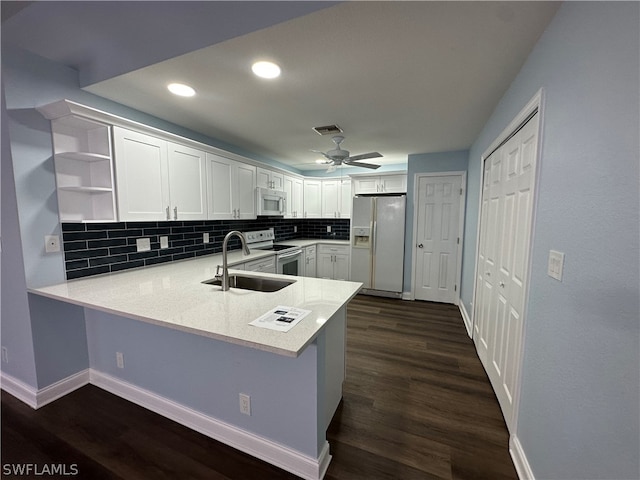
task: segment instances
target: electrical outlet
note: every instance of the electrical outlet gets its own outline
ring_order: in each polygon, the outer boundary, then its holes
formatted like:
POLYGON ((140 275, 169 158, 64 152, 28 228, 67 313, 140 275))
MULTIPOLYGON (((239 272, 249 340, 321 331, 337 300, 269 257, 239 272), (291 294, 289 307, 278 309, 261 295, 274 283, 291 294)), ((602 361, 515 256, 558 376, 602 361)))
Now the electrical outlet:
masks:
POLYGON ((294 225, 294 233, 297 233, 298 229, 298 227, 294 225))
POLYGON ((203 243, 209 243, 210 239, 209 238, 209 233, 203 233, 203 243))
POLYGON ((124 367, 124 362, 123 353, 121 352, 116 352, 116 360, 117 368, 123 369, 124 367))
POLYGON ((327 233, 331 233, 331 226, 327 226, 327 233))
POLYGON ((7 347, 2 346, 1 349, 1 354, 2 362, 4 363, 8 363, 9 361, 8 356, 8 352, 7 347))
POLYGON ((148 238, 137 238, 136 241, 137 252, 151 251, 150 239, 148 238))
POLYGON ((162 236, 159 238, 160 242, 160 248, 162 249, 166 249, 169 247, 168 236, 162 236))
POLYGON ((240 412, 247 415, 251 416, 251 398, 250 396, 246 394, 240 393, 239 398, 240 412))
POLYGON ((50 253, 60 252, 60 239, 58 235, 45 235, 45 252, 50 253))

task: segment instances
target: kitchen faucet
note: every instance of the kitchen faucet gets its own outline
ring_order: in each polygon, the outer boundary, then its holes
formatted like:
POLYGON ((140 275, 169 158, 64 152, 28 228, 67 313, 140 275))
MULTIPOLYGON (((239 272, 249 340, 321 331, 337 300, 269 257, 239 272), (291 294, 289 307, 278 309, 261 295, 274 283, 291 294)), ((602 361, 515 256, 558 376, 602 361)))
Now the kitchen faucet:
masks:
MULTIPOLYGON (((222 269, 223 267, 221 287, 222 285, 222 291, 228 291, 230 287, 229 286, 228 261, 227 256, 228 242, 231 237, 235 235, 239 237, 241 241, 243 249, 245 255, 249 255, 250 251, 246 243, 246 240, 244 234, 236 230, 229 232, 225 237, 223 241, 222 251, 223 261, 222 269)), ((216 273, 216 278, 220 278, 219 270, 220 266, 219 264, 216 273)))

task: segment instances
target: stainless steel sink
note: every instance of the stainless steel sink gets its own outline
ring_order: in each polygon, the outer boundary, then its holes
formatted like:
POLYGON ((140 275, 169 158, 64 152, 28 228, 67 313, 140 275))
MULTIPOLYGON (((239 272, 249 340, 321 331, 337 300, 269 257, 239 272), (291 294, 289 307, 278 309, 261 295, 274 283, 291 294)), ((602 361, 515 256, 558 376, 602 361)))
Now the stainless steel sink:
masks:
MULTIPOLYGON (((274 292, 282 289, 296 281, 294 280, 287 280, 265 277, 257 277, 244 275, 232 274, 229 277, 229 284, 230 288, 234 288, 264 292, 274 292)), ((215 278, 201 282, 201 283, 217 286, 222 286, 222 282, 221 278, 215 278)))

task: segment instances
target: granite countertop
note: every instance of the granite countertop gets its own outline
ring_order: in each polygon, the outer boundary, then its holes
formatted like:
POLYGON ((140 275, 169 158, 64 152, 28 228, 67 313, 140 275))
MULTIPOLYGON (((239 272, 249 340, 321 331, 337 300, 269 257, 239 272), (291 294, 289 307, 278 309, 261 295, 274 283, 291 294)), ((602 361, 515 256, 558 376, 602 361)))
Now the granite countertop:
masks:
MULTIPOLYGON (((219 287, 201 283, 214 277, 217 265, 222 263, 222 255, 218 254, 120 272, 73 280, 50 286, 28 289, 31 293, 145 322, 295 358, 313 341, 328 320, 357 294, 362 283, 248 272, 250 276, 282 277, 296 282, 279 291, 268 293, 237 289, 222 292, 219 287), (278 305, 294 307, 310 310, 310 314, 286 333, 253 326, 248 324, 278 305)), ((254 252, 245 257, 239 250, 229 253, 229 265, 272 255, 273 252, 254 252)), ((325 240, 294 240, 298 242, 333 243, 325 240)), ((294 241, 281 242, 290 244, 294 241)))

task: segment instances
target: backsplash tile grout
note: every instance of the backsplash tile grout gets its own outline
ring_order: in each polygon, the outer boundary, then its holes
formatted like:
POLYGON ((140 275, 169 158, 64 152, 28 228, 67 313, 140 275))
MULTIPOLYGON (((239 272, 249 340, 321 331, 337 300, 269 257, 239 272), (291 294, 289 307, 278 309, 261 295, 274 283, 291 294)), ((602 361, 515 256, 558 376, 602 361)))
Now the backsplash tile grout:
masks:
MULTIPOLYGON (((260 217, 256 220, 238 221, 173 221, 82 223, 61 223, 67 280, 156 264, 220 253, 222 249, 222 242, 227 232, 233 230, 250 231, 274 228, 277 243, 299 238, 349 240, 350 219, 285 219, 278 217, 260 217), (136 243, 137 238, 150 238, 151 250, 147 252, 137 252, 136 243), (168 236, 169 248, 160 249, 160 236, 168 236), (203 243, 203 233, 209 233, 210 243, 203 243), (332 226, 332 234, 326 232, 327 226, 332 226)), ((230 241, 231 250, 240 248, 240 243, 236 237, 230 241)))

